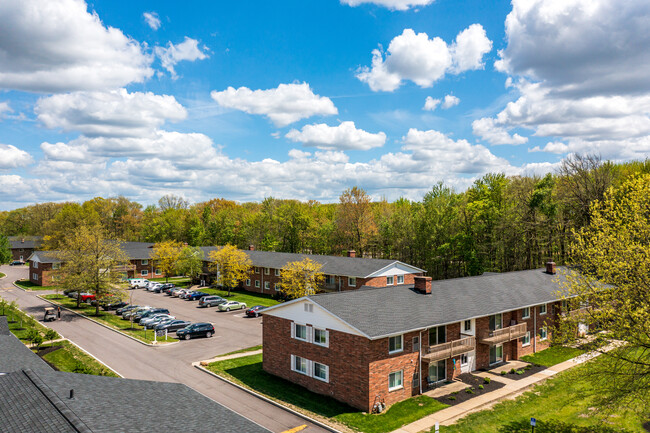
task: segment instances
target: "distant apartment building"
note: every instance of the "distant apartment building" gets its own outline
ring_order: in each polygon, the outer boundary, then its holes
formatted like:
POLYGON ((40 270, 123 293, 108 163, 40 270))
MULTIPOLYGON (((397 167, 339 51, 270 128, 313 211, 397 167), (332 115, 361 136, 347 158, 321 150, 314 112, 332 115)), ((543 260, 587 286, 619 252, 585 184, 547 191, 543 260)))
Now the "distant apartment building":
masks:
POLYGON ((33 252, 41 246, 42 242, 42 237, 36 236, 8 236, 12 255, 12 260, 17 261, 26 262, 33 252))

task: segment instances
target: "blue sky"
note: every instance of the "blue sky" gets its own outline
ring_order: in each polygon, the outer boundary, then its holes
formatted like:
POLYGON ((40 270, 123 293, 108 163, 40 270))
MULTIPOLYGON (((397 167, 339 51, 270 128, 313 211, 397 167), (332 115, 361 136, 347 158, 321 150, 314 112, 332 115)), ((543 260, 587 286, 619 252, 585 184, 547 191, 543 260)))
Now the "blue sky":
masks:
POLYGON ((59 0, 26 0, 0 4, 0 209, 10 209, 35 202, 75 200, 122 195, 149 205, 168 192, 196 202, 218 196, 243 201, 273 197, 335 201, 344 189, 358 184, 375 197, 420 199, 439 180, 461 190, 485 173, 500 171, 509 175, 550 173, 571 152, 592 152, 617 161, 646 158, 650 150, 650 51, 650 7, 647 2, 632 0, 621 5, 612 0, 515 0, 511 1, 341 0, 262 2, 146 2, 59 0))

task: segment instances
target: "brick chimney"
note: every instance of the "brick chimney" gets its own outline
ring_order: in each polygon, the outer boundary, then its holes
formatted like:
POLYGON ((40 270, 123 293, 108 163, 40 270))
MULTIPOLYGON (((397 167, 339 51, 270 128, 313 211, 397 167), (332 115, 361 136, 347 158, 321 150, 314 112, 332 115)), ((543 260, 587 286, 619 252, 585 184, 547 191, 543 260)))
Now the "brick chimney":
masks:
POLYGON ((21 238, 21 243, 24 243, 25 239, 23 238, 21 238))
POLYGON ((249 251, 254 251, 255 249, 254 245, 252 244, 250 244, 248 248, 249 251))
POLYGON ((354 250, 349 250, 347 253, 347 257, 352 257, 352 258, 356 257, 356 251, 354 250))
POLYGON ((551 261, 547 261, 549 262, 546 262, 546 273, 549 274, 553 275, 556 274, 556 266, 555 262, 551 261))
POLYGON ((414 288, 418 291, 423 294, 432 294, 432 278, 425 276, 414 276, 414 288))

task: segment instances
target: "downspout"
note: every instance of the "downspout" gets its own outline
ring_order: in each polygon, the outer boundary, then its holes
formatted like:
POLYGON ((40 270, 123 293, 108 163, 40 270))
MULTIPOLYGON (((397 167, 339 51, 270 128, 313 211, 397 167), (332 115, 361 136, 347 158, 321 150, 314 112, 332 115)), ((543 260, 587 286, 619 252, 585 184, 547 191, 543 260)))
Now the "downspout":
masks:
POLYGON ((533 307, 534 328, 533 331, 533 350, 535 354, 536 352, 536 331, 537 327, 536 324, 536 320, 537 312, 536 314, 537 306, 533 307))
POLYGON ((421 378, 422 372, 422 348, 423 344, 422 337, 422 331, 420 331, 419 336, 419 361, 418 368, 419 372, 418 376, 419 382, 419 393, 421 396, 422 392, 422 376, 421 378))

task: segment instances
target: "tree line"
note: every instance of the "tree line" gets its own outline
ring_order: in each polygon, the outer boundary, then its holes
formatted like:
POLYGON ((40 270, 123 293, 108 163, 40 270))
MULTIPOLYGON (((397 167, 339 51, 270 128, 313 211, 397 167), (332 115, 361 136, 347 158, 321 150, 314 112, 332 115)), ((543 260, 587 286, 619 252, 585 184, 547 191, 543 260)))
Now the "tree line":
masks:
POLYGON ((0 233, 7 235, 39 235, 45 237, 44 249, 58 249, 77 228, 90 225, 101 225, 109 238, 130 241, 159 242, 173 240, 193 246, 231 244, 245 250, 250 244, 261 250, 334 255, 341 255, 353 248, 358 256, 399 260, 423 268, 435 279, 481 274, 486 271, 501 272, 534 268, 551 259, 561 264, 566 262, 574 232, 590 222, 590 203, 603 198, 609 187, 617 187, 636 174, 650 173, 650 160, 616 164, 592 155, 574 155, 564 160, 556 172, 543 176, 507 176, 502 173, 490 173, 478 179, 465 191, 456 191, 444 183, 435 184, 419 202, 401 198, 392 202, 385 200, 373 201, 363 189, 355 187, 343 191, 337 203, 268 198, 260 202, 239 202, 218 198, 194 204, 174 195, 162 196, 157 205, 143 206, 124 197, 105 198, 97 197, 82 203, 42 203, 0 213, 0 233))

